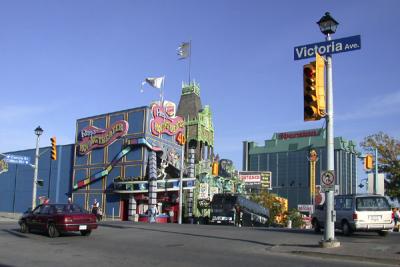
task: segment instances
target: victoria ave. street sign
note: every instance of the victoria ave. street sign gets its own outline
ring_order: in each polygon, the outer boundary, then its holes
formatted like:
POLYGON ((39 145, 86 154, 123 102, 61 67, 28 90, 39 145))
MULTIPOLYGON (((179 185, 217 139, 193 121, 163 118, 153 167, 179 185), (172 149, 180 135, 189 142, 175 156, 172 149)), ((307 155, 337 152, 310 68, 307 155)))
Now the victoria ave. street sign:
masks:
POLYGON ((299 46, 294 48, 294 60, 299 60, 308 58, 315 57, 316 53, 319 53, 320 55, 340 53, 355 50, 361 49, 361 40, 360 35, 355 35, 357 36, 353 36, 334 40, 316 43, 299 46))

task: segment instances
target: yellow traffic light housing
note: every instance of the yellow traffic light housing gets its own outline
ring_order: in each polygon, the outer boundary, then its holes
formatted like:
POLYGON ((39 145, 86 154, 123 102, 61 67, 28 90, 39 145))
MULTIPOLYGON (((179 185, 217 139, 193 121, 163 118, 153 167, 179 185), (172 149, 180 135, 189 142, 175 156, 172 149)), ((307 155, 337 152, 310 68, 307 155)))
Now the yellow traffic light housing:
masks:
POLYGON ((56 137, 52 137, 51 139, 50 137, 51 145, 51 158, 52 160, 56 160, 57 158, 56 140, 56 137))
POLYGON ((304 107, 304 121, 312 121, 319 120, 325 116, 325 96, 324 75, 325 65, 324 60, 317 52, 316 57, 316 61, 310 63, 303 66, 304 107))
POLYGON ((218 162, 213 162, 212 165, 212 175, 214 176, 218 176, 219 172, 218 174, 219 165, 218 162))
POLYGON ((373 156, 371 154, 367 154, 365 158, 364 159, 364 169, 367 170, 371 170, 373 167, 373 156))

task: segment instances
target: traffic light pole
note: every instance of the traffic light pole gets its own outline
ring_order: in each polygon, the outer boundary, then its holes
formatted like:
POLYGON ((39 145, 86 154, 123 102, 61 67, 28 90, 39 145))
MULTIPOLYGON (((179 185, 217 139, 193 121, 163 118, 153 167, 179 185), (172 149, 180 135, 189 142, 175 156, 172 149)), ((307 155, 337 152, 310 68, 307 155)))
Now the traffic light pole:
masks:
MULTIPOLYGON (((334 129, 333 124, 334 120, 333 103, 333 97, 332 74, 332 57, 329 53, 326 57, 326 92, 327 102, 326 109, 327 107, 326 122, 327 127, 326 136, 327 158, 327 170, 334 172, 334 129)), ((325 223, 324 238, 321 242, 321 247, 337 247, 341 244, 335 239, 334 226, 335 219, 334 200, 334 192, 331 190, 325 192, 326 208, 326 218, 325 223)), ((330 34, 327 34, 326 39, 328 41, 332 40, 330 34)))

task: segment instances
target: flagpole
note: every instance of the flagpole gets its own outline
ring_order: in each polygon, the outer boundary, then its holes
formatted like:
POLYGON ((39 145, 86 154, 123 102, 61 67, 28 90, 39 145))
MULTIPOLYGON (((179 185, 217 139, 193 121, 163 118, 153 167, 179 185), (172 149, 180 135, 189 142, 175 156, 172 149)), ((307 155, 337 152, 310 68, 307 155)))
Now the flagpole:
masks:
POLYGON ((164 93, 165 79, 165 74, 163 77, 161 89, 161 105, 163 108, 164 97, 164 93))
POLYGON ((191 72, 191 49, 192 45, 191 44, 191 39, 189 42, 189 80, 188 82, 190 86, 191 72))

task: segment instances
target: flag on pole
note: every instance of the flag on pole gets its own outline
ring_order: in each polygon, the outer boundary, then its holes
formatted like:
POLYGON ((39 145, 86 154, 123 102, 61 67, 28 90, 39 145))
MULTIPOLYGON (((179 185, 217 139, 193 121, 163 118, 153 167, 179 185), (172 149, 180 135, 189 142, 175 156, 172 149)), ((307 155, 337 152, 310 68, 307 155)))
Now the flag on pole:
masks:
POLYGON ((177 55, 181 57, 178 59, 184 59, 188 57, 190 57, 190 42, 184 42, 178 47, 177 51, 177 55))
POLYGON ((142 82, 142 86, 147 83, 148 84, 153 87, 159 89, 162 87, 164 80, 165 76, 161 76, 163 77, 151 77, 147 78, 142 82))

